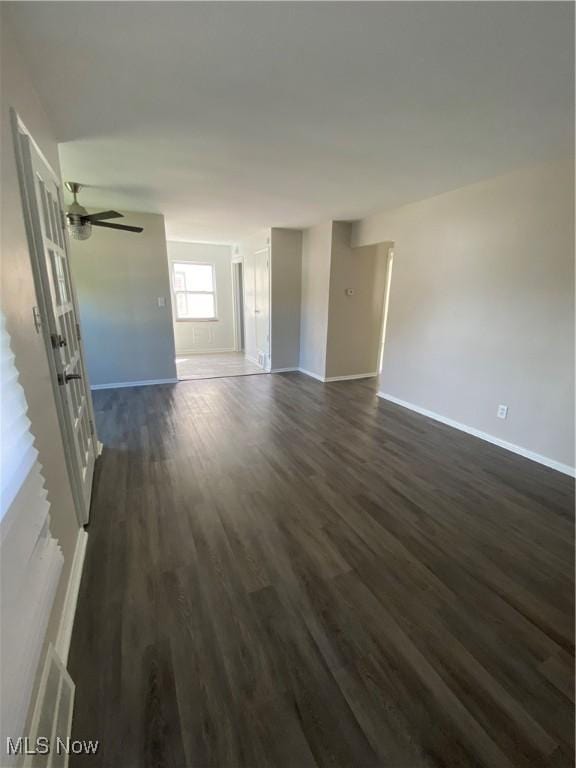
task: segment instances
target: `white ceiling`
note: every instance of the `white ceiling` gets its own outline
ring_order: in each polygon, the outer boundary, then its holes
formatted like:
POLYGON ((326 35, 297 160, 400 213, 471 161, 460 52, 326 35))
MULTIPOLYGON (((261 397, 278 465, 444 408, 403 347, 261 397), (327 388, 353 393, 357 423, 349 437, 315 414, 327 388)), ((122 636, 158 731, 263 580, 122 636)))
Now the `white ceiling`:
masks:
POLYGON ((302 227, 326 218, 354 219, 371 211, 422 198, 571 150, 573 7, 571 3, 521 2, 450 3, 357 3, 22 2, 10 4, 11 25, 59 139, 64 177, 91 185, 80 198, 85 205, 164 213, 170 239, 231 241, 264 226, 302 227))

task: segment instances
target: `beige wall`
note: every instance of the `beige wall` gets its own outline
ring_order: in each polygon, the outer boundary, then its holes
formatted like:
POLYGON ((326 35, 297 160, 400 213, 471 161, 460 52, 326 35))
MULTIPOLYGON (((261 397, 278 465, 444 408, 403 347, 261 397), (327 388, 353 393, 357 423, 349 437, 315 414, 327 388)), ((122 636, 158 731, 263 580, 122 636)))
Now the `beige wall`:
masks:
POLYGON ((94 227, 90 238, 85 241, 72 241, 72 268, 78 296, 89 378, 93 387, 117 383, 172 380, 176 378, 174 342, 164 220, 164 216, 123 211, 127 223, 145 228, 142 234, 129 233, 94 227), (165 299, 165 307, 158 306, 158 298, 165 299))
POLYGON ((384 298, 388 247, 377 245, 354 248, 350 247, 352 224, 343 222, 333 222, 326 361, 326 378, 377 373, 384 298), (353 296, 346 295, 346 289, 353 289, 353 296))
POLYGON ((31 309, 37 304, 22 211, 8 109, 14 107, 56 172, 60 173, 56 143, 39 99, 12 43, 9 27, 2 18, 1 31, 1 123, 2 141, 0 146, 1 216, 1 299, 17 367, 29 407, 28 412, 50 501, 51 530, 58 539, 64 556, 64 566, 46 638, 55 641, 79 530, 66 465, 45 347, 41 336, 35 332, 31 309))
POLYGON ((328 221, 304 230, 302 248, 301 332, 300 345, 300 368, 323 378, 326 371, 326 349, 327 339, 331 252, 332 242, 332 222, 328 221))
POLYGON ((174 296, 172 304, 176 353, 182 353, 234 351, 234 327, 231 260, 232 256, 231 246, 224 245, 168 241, 167 246, 169 263, 180 260, 214 265, 216 279, 217 321, 192 322, 176 320, 174 296))
POLYGON ((301 275, 302 253, 302 231, 296 230, 273 228, 271 232, 271 369, 297 368, 299 364, 300 334, 301 275))
POLYGON ((395 253, 381 391, 566 465, 574 467, 574 283, 573 178, 571 161, 561 165, 544 165, 516 172, 365 219, 354 226, 353 243, 360 246, 392 239, 395 253), (498 404, 509 405, 508 419, 502 421, 495 416, 498 404))

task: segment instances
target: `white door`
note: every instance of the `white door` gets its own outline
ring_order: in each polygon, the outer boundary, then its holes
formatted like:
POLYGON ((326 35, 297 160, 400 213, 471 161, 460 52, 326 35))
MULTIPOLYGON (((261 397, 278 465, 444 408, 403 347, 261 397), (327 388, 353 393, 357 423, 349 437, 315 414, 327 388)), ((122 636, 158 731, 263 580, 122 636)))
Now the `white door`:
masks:
POLYGON ((269 368, 270 352, 270 290, 269 267, 269 249, 265 248, 255 252, 254 257, 255 314, 256 336, 256 343, 259 361, 263 357, 263 368, 269 368))
POLYGON ((232 269, 233 296, 234 318, 235 351, 240 352, 244 351, 244 317, 243 294, 243 266, 241 262, 232 262, 232 269))
POLYGON ((69 265, 69 247, 61 186, 58 178, 16 116, 15 121, 15 133, 24 208, 40 310, 43 333, 47 347, 67 461, 80 522, 84 524, 88 522, 94 467, 97 448, 91 397, 85 370, 76 303, 69 265))

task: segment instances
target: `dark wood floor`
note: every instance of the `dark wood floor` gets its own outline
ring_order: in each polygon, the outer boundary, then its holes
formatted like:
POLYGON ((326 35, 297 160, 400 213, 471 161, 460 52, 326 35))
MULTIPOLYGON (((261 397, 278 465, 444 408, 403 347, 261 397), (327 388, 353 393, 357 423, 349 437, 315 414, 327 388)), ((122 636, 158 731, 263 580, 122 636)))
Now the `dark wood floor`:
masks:
POLYGON ((341 766, 411 768, 423 766, 570 766, 573 752, 573 483, 569 478, 376 398, 373 382, 319 383, 298 373, 210 380, 95 393, 98 429, 105 446, 97 471, 87 556, 70 655, 70 669, 77 686, 73 737, 101 739, 98 756, 73 760, 73 766, 200 768, 341 766))

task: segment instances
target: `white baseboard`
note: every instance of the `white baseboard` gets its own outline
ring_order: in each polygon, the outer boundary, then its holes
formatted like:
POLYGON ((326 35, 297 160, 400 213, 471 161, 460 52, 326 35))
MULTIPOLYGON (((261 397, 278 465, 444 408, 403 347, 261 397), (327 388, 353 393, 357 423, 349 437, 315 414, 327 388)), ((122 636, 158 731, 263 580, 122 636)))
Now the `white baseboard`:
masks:
POLYGON ((177 383, 179 379, 173 378, 166 379, 146 380, 120 382, 92 385, 91 390, 113 389, 118 388, 122 388, 146 386, 177 383))
POLYGON ((297 368, 296 370, 321 382, 326 383, 340 381, 353 380, 376 377, 380 374, 376 372, 330 377, 324 377, 303 368, 297 368))
POLYGON ((410 410, 476 437, 509 451, 573 477, 576 477, 576 469, 567 465, 496 437, 489 434, 436 413, 383 392, 378 392, 378 397, 410 410))
POLYGON ((211 354, 232 353, 237 351, 233 346, 228 348, 212 348, 200 349, 196 348, 191 350, 176 350, 176 357, 184 357, 188 356, 211 354))
POLYGON ((315 373, 308 370, 302 368, 298 368, 297 370, 302 373, 321 382, 325 382, 325 378, 315 373))
POLYGON ((278 373, 291 372, 295 372, 299 371, 299 367, 287 367, 285 368, 274 368, 270 370, 270 373, 278 373))
POLYGON ((378 377, 378 372, 370 372, 372 373, 367 373, 348 375, 343 376, 327 377, 323 380, 326 382, 331 382, 353 380, 378 377))
POLYGON ((55 646, 56 652, 66 667, 78 597, 86 550, 88 534, 84 529, 79 529, 76 545, 67 588, 55 646))

